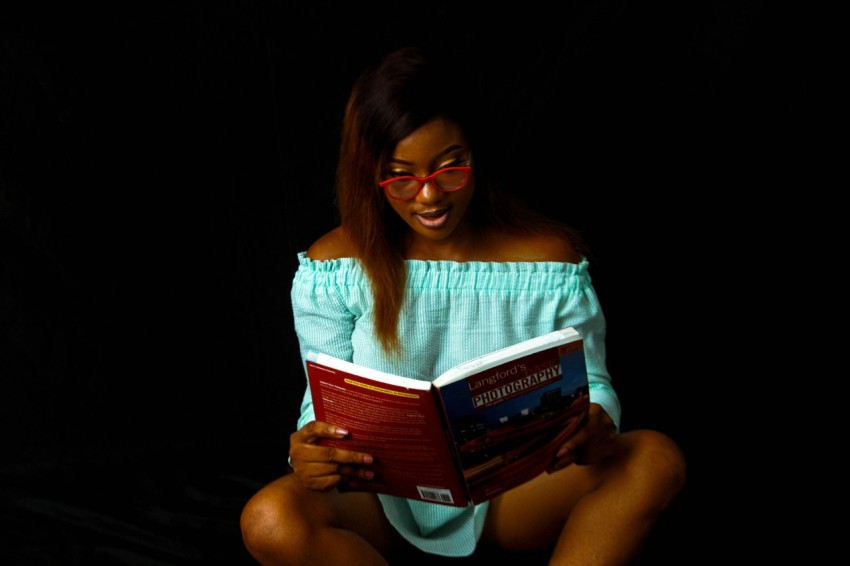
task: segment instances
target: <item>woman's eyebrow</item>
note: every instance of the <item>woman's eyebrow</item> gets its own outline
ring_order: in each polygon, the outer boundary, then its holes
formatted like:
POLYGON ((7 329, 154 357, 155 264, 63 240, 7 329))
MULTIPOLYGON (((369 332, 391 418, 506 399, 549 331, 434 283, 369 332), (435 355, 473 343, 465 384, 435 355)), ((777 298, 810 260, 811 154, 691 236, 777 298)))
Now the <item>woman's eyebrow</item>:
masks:
MULTIPOLYGON (((447 154, 459 149, 464 149, 464 146, 459 144, 453 144, 442 151, 436 155, 434 161, 438 161, 447 154)), ((390 157, 387 161, 388 164, 397 164, 410 166, 414 164, 409 161, 393 157, 390 157)))

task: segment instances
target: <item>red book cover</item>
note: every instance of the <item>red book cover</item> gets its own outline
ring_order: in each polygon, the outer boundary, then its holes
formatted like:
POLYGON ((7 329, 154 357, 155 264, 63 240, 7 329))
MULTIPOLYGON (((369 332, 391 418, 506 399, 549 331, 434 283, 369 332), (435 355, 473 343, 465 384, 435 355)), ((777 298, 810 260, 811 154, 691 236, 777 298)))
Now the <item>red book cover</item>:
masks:
POLYGON ((368 482, 360 482, 356 488, 414 499, 418 499, 459 506, 468 504, 447 440, 439 405, 428 382, 407 379, 407 386, 377 379, 374 373, 370 378, 347 371, 338 364, 331 366, 307 360, 307 369, 313 397, 316 419, 345 427, 350 433, 345 439, 335 440, 326 439, 323 444, 370 453, 374 458, 375 478, 368 482))

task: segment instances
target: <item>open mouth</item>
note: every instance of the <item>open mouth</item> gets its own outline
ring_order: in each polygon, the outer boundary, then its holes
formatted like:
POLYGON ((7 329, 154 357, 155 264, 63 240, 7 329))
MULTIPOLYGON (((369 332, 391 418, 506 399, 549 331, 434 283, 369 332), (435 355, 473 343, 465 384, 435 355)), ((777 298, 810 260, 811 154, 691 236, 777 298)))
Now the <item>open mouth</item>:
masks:
POLYGON ((446 222, 450 208, 437 210, 419 213, 415 214, 420 224, 428 228, 439 228, 446 222))

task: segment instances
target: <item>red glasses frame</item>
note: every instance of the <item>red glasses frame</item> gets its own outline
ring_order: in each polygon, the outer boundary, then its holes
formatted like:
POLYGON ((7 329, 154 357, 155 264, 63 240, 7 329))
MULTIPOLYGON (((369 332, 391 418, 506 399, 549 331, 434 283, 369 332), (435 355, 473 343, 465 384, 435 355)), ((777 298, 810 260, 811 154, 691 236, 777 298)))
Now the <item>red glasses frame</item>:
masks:
POLYGON ((432 186, 443 192, 454 192, 462 189, 468 184, 469 178, 469 174, 473 168, 470 164, 465 166, 455 166, 442 168, 425 177, 411 176, 400 176, 391 178, 378 183, 385 191, 388 196, 396 200, 403 201, 411 200, 417 197, 424 187, 425 183, 431 182, 432 186), (434 181, 437 176, 448 171, 464 171, 467 173, 466 180, 463 184, 457 187, 449 189, 445 189, 434 181), (407 198, 401 198, 392 194, 389 189, 390 184, 400 180, 416 180, 419 184, 418 190, 411 196, 407 198))

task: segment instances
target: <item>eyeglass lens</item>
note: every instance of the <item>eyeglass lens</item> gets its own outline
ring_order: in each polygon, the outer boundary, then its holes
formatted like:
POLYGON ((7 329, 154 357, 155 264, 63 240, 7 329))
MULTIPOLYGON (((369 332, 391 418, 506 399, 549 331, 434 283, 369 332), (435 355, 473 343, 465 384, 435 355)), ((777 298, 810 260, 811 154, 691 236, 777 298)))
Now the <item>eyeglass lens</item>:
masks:
MULTIPOLYGON (((438 172, 433 179, 433 183, 440 189, 444 191, 451 191, 460 189, 464 186, 467 180, 468 172, 463 170, 445 170, 438 172)), ((387 186, 388 190, 395 196, 399 198, 407 198, 411 197, 419 192, 423 184, 418 179, 412 178, 395 180, 387 186)))

